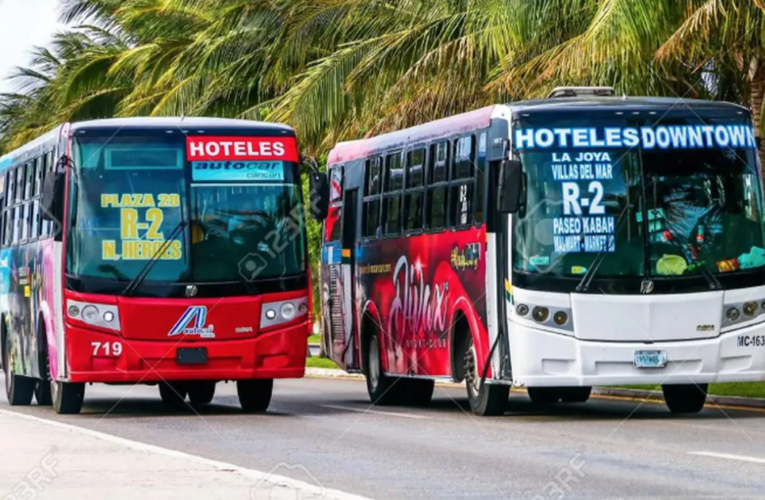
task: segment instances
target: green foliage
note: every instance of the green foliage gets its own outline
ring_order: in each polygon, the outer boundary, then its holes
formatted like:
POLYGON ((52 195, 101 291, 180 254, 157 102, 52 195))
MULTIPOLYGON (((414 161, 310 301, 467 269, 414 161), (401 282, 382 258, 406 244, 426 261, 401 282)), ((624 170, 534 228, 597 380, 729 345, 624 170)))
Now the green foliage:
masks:
MULTIPOLYGON (((221 116, 285 122, 296 128, 304 154, 325 155, 336 142, 404 127, 498 102, 540 97, 557 85, 613 85, 619 93, 724 99, 752 106, 759 125, 765 91, 765 62, 763 58, 763 0, 348 0, 62 0, 64 21, 85 24, 57 34, 50 47, 34 49, 28 68, 19 68, 13 77, 19 90, 0 96, 0 152, 16 147, 66 121, 117 116, 155 115, 221 116)), ((318 263, 321 233, 319 224, 312 219, 307 222, 314 290, 319 291, 318 263)), ((302 191, 308 200, 307 179, 302 191)))

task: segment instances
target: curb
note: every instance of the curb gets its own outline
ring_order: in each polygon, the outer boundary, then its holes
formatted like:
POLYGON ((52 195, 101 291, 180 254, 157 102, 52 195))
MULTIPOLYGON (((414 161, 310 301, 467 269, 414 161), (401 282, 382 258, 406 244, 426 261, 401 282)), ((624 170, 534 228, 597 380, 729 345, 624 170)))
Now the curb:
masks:
MULTIPOLYGON (((663 401, 665 400, 661 391, 654 391, 634 389, 602 388, 593 388, 593 394, 623 397, 637 399, 645 399, 663 401)), ((726 396, 708 395, 706 405, 738 406, 752 408, 765 408, 765 399, 733 396, 726 396)))
MULTIPOLYGON (((613 396, 638 400, 645 399, 664 402, 662 391, 654 391, 635 389, 627 389, 600 387, 594 387, 592 392, 594 395, 613 396)), ((765 409, 765 399, 731 396, 723 396, 709 395, 707 399, 707 405, 734 406, 765 409)), ((312 377, 363 380, 364 376, 360 374, 349 374, 339 369, 317 368, 306 368, 305 376, 312 377)), ((437 385, 444 387, 459 387, 464 384, 460 384, 441 382, 437 382, 437 385)), ((525 389, 513 387, 512 392, 526 393, 525 389)))

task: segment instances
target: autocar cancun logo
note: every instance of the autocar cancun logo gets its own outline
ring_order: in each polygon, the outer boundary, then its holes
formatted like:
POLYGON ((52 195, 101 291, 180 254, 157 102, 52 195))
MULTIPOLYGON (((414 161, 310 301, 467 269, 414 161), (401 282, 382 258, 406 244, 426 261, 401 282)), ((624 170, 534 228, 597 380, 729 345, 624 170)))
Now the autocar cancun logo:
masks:
POLYGON ((169 332, 168 336, 187 335, 198 335, 203 338, 215 338, 214 325, 205 326, 207 315, 207 306, 190 306, 184 313, 169 332))

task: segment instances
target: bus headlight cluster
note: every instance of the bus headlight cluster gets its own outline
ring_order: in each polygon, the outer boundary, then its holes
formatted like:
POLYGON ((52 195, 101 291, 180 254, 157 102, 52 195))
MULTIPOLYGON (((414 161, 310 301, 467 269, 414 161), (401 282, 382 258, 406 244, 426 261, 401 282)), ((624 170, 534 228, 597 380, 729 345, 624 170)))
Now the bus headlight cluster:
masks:
POLYGON ((759 299, 738 303, 731 303, 723 305, 722 323, 722 327, 729 327, 741 323, 747 322, 765 315, 765 299, 759 299))
POLYGON ((303 298, 276 302, 268 302, 263 304, 261 316, 260 327, 265 328, 283 323, 288 322, 307 314, 308 310, 308 301, 307 297, 301 297, 303 298))
POLYGON ((67 300, 67 313, 70 318, 98 327, 119 331, 120 325, 118 307, 114 305, 96 304, 72 300, 67 300))
POLYGON ((557 329, 563 329, 573 331, 573 325, 571 319, 571 313, 569 308, 552 307, 533 305, 529 305, 521 303, 515 307, 515 312, 518 317, 532 321, 540 325, 548 326, 557 329))

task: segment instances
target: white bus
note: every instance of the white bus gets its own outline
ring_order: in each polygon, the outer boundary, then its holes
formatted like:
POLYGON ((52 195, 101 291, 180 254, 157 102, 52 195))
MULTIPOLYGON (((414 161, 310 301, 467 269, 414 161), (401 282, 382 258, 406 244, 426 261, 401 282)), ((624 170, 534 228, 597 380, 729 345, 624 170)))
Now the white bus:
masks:
POLYGON ((505 411, 510 386, 525 387, 534 403, 586 402, 593 386, 661 384, 669 410, 679 413, 699 412, 705 404, 709 382, 765 381, 765 236, 762 188, 755 137, 748 109, 728 103, 664 98, 615 97, 611 88, 558 88, 548 99, 495 106, 373 138, 338 144, 330 154, 328 167, 334 190, 324 228, 323 261, 326 349, 346 371, 365 373, 371 400, 378 403, 428 402, 435 379, 465 380, 472 410, 484 416, 505 411))

